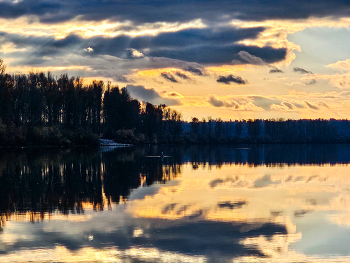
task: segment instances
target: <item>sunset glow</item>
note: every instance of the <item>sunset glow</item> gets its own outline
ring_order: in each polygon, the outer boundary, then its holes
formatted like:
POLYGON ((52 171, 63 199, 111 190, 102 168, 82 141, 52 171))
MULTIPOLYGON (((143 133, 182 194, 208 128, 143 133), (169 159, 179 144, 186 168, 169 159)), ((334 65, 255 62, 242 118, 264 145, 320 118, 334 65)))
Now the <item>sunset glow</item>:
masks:
MULTIPOLYGON (((111 81, 121 87, 130 85, 137 86, 145 90, 153 89, 163 98, 162 92, 181 94, 176 103, 170 103, 183 113, 185 121, 194 116, 199 118, 220 117, 224 119, 261 118, 348 118, 348 96, 343 92, 349 90, 349 63, 350 49, 347 44, 350 39, 350 27, 349 6, 343 1, 328 1, 300 3, 289 1, 281 3, 270 2, 236 3, 221 1, 200 3, 191 1, 162 1, 159 5, 152 2, 137 3, 118 1, 91 2, 65 1, 54 3, 23 1, 1 1, 1 7, 0 57, 4 59, 9 73, 26 73, 30 70, 51 71, 55 74, 67 73, 71 76, 80 76, 89 80, 96 79, 111 81), (211 96, 222 99, 243 97, 247 100, 253 96, 263 96, 271 101, 262 106, 253 101, 250 106, 234 109, 226 104, 212 104, 211 96), (291 92, 301 92, 294 102, 299 104, 324 105, 328 107, 291 107, 287 110, 281 105, 272 102, 272 96, 282 101, 289 101, 291 92), (325 96, 329 93, 334 93, 338 101, 323 100, 315 93, 325 96), (200 103, 199 109, 191 103, 193 96, 198 96, 200 103), (226 78, 232 75, 233 79, 224 83, 217 81, 222 77, 226 78)), ((150 98, 134 95, 136 99, 155 102, 150 98)), ((160 103, 169 104, 168 100, 156 100, 160 103)))

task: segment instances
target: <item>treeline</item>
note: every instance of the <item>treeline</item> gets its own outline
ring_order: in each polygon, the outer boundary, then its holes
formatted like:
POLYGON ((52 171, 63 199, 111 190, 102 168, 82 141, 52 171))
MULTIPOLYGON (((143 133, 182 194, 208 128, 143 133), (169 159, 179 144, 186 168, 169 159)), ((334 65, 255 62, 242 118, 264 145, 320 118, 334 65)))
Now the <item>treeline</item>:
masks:
POLYGON ((190 123, 184 124, 185 140, 191 144, 206 144, 229 143, 306 143, 350 143, 350 122, 346 120, 325 120, 321 119, 311 120, 286 120, 282 119, 233 121, 225 122, 220 119, 214 120, 210 118, 200 121, 194 117, 190 123))
POLYGON ((49 72, 46 74, 42 72, 36 73, 10 75, 6 73, 3 61, 0 59, 0 145, 98 145, 100 136, 125 142, 138 143, 153 143, 174 141, 178 140, 181 133, 181 115, 176 111, 168 108, 164 105, 141 104, 138 100, 132 99, 126 89, 99 81, 94 81, 90 84, 86 85, 80 77, 70 77, 66 74, 56 77, 49 72))
POLYGON ((279 119, 261 120, 225 121, 209 118, 201 121, 194 117, 190 123, 182 121, 180 112, 162 105, 154 105, 150 103, 142 103, 132 98, 126 88, 121 88, 102 81, 94 81, 86 85, 80 77, 68 77, 67 73, 58 77, 44 72, 11 75, 6 73, 4 63, 0 58, 0 146, 9 145, 45 145, 60 146, 83 145, 99 145, 99 138, 113 139, 117 142, 137 144, 160 144, 177 143, 198 144, 237 143, 350 143, 350 122, 346 120, 287 120, 279 119))

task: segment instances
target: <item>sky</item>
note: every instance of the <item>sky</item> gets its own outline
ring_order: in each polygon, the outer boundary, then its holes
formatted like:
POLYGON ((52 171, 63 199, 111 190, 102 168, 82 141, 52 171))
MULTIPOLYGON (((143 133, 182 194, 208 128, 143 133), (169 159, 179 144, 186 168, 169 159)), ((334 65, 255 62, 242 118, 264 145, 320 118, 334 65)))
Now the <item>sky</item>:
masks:
POLYGON ((155 104, 165 104, 181 112, 184 120, 191 121, 192 117, 203 118, 220 118, 224 120, 281 118, 288 119, 330 118, 343 119, 349 118, 350 101, 350 2, 345 0, 276 1, 242 0, 235 1, 223 0, 180 0, 176 1, 164 0, 84 0, 0 0, 0 56, 7 66, 7 72, 12 74, 22 73, 26 74, 30 71, 50 71, 59 76, 66 73, 70 76, 81 76, 87 82, 97 79, 111 82, 120 87, 127 87, 131 95, 138 100, 155 104))

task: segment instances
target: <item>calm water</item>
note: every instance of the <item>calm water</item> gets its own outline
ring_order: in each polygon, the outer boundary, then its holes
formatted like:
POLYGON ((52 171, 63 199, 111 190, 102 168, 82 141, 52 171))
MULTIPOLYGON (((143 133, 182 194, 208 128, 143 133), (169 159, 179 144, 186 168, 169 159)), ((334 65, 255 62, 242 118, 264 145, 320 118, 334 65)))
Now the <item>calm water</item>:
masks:
POLYGON ((85 149, 68 150, 52 149, 0 149, 0 262, 7 262, 220 262, 350 262, 350 150, 350 146, 340 145, 319 146, 315 145, 248 147, 160 147, 89 150, 85 149), (172 157, 161 158, 148 156, 159 156, 161 152, 172 157))

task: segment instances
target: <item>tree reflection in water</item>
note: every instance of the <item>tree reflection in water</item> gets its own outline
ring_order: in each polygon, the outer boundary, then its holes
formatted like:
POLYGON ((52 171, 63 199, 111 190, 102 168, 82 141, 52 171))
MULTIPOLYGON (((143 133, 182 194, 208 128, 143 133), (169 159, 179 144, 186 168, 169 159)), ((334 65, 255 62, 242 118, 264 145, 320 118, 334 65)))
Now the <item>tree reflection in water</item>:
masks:
POLYGON ((38 148, 26 149, 28 150, 12 149, 3 149, 0 153, 0 196, 1 228, 7 220, 14 217, 18 220, 40 221, 54 213, 67 214, 71 213, 78 214, 84 213, 84 205, 88 204, 92 206, 93 210, 102 211, 106 205, 125 201, 132 190, 143 184, 150 185, 156 182, 165 182, 175 177, 180 171, 180 164, 176 164, 173 158, 163 161, 159 159, 144 159, 146 149, 125 149, 118 151, 102 153, 97 149, 83 149, 65 150, 38 148))
POLYGON ((219 167, 225 164, 239 164, 276 166, 304 164, 349 163, 350 157, 345 146, 339 145, 268 145, 259 147, 208 147, 159 147, 155 146, 142 148, 118 149, 108 152, 101 153, 98 149, 83 149, 63 150, 42 148, 18 149, 1 149, 0 154, 0 194, 1 228, 11 218, 35 221, 41 220, 53 213, 67 214, 72 213, 84 213, 84 206, 89 205, 96 211, 100 211, 114 203, 125 202, 132 191, 142 185, 149 186, 156 182, 163 183, 174 178, 181 173, 181 165, 188 162, 192 163, 194 169, 198 169, 200 165, 209 167, 213 165, 219 167), (156 155, 163 151, 172 158, 147 158, 144 156, 156 155))
POLYGON ((155 182, 164 183, 181 173, 181 164, 191 162, 195 170, 201 165, 214 165, 219 167, 226 163, 275 166, 302 164, 349 163, 344 152, 345 147, 334 145, 272 145, 263 147, 179 147, 166 148, 166 152, 172 157, 164 160, 157 158, 145 158, 145 156, 159 153, 160 151, 156 146, 148 148, 128 149, 118 149, 114 151, 101 153, 98 149, 83 149, 65 150, 34 148, 25 150, 19 149, 3 149, 0 153, 0 198, 1 226, 12 215, 21 216, 25 215, 28 220, 43 220, 47 214, 58 212, 63 214, 84 212, 83 203, 89 203, 95 211, 103 210, 106 205, 126 201, 132 190, 142 185, 150 186, 155 182))

